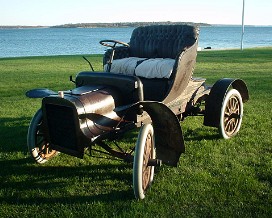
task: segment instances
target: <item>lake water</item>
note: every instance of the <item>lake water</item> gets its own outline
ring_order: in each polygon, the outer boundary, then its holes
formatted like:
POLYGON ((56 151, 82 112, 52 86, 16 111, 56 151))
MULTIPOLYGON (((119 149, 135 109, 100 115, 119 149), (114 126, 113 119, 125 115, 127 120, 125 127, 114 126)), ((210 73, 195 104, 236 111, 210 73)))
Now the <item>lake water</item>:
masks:
MULTIPOLYGON (((99 41, 103 39, 115 39, 120 41, 129 42, 131 34, 134 28, 40 28, 34 29, 0 29, 0 57, 11 57, 34 56, 61 55, 84 54, 103 54, 106 48, 99 44, 99 41)), ((219 26, 214 26, 210 27, 200 27, 199 48, 211 47, 213 49, 240 48, 241 40, 241 27, 219 26)), ((244 44, 244 48, 260 47, 265 46, 272 46, 272 27, 249 27, 245 26, 244 44)))

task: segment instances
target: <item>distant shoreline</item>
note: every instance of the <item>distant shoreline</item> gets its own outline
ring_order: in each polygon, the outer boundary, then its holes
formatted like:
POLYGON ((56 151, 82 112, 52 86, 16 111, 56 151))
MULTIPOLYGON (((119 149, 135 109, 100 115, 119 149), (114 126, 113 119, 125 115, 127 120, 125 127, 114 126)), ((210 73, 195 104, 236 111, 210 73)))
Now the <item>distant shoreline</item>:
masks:
MULTIPOLYGON (((110 23, 87 23, 67 24, 51 26, 40 26, 42 25, 34 26, 14 25, 0 25, 0 29, 28 29, 55 28, 129 28, 133 27, 135 28, 140 26, 157 25, 178 25, 176 24, 183 25, 190 25, 204 27, 238 27, 242 26, 238 24, 237 25, 231 24, 211 24, 203 23, 183 22, 171 22, 167 21, 169 22, 130 22, 110 23)), ((272 25, 245 25, 245 27, 272 27, 272 25)))
POLYGON ((34 29, 37 28, 35 29, 44 28, 52 28, 49 26, 23 26, 20 25, 16 26, 0 26, 0 29, 34 29))
POLYGON ((200 26, 211 26, 210 24, 204 23, 183 22, 172 22, 166 21, 168 22, 129 22, 109 23, 83 23, 71 24, 67 24, 51 26, 31 26, 17 25, 11 26, 13 25, 0 25, 0 29, 16 29, 35 28, 112 28, 122 28, 135 27, 153 25, 171 25, 180 24, 185 25, 185 24, 189 25, 200 26))

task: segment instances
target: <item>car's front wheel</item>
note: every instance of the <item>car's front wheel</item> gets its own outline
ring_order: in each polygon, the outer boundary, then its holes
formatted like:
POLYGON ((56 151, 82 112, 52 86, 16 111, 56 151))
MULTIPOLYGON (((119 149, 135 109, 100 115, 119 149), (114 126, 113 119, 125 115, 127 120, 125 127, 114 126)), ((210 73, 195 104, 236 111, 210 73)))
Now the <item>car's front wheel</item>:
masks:
POLYGON ((46 162, 52 158, 58 153, 57 151, 50 148, 50 145, 45 138, 44 132, 43 129, 43 120, 42 111, 43 110, 39 109, 34 116, 31 121, 30 124, 28 131, 27 138, 27 143, 29 151, 32 156, 36 162, 37 163, 42 164, 46 162))
POLYGON ((135 197, 138 199, 144 199, 147 190, 150 186, 153 180, 154 174, 154 166, 149 165, 149 161, 156 158, 155 148, 154 133, 153 127, 151 124, 147 124, 143 126, 142 126, 139 133, 136 145, 135 152, 133 167, 133 186, 135 197))

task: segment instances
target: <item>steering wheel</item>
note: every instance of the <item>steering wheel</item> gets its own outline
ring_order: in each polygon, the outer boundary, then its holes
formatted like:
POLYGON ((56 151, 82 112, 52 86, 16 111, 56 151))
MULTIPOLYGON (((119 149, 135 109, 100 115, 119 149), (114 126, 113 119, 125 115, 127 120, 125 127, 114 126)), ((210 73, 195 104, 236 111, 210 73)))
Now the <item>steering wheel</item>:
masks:
POLYGON ((115 40, 101 40, 99 43, 104 46, 108 47, 115 48, 117 44, 118 44, 125 45, 123 46, 129 47, 129 43, 128 45, 127 43, 115 40))

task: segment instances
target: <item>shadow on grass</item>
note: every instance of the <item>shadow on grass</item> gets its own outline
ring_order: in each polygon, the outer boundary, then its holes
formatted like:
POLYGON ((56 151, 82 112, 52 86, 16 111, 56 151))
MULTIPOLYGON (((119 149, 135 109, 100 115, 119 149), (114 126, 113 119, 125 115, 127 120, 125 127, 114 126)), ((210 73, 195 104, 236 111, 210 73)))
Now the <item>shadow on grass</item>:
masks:
MULTIPOLYGON (((26 139, 27 137, 28 126, 32 117, 23 117, 19 118, 1 118, 0 123, 0 130, 2 137, 0 144, 0 153, 2 153, 7 157, 3 160, 0 160, 0 204, 24 204, 29 205, 38 204, 54 204, 58 203, 63 204, 83 203, 95 201, 109 202, 116 201, 124 201, 134 199, 133 191, 131 187, 132 181, 132 175, 131 164, 110 164, 107 160, 105 164, 87 165, 81 164, 81 166, 52 166, 51 163, 44 165, 33 164, 33 160, 30 158, 19 159, 16 153, 21 152, 27 154, 28 152, 26 139)), ((131 141, 131 137, 135 137, 136 133, 132 131, 125 135, 124 143, 131 141)))
POLYGON ((183 131, 185 143, 186 143, 186 140, 198 141, 205 140, 217 140, 221 138, 221 136, 219 134, 217 129, 216 128, 202 127, 201 128, 197 128, 193 130, 194 129, 186 129, 186 131, 183 131))
POLYGON ((1 135, 0 148, 0 152, 27 152, 27 145, 26 141, 28 128, 29 122, 30 124, 31 117, 23 117, 19 118, 1 118, 0 121, 0 129, 1 135))
MULTIPOLYGON (((127 164, 103 164, 75 166, 59 166, 41 165, 32 164, 33 162, 30 158, 18 159, 14 156, 14 160, 6 160, 0 161, 1 170, 0 185, 0 204, 8 204, 13 205, 22 204, 26 205, 61 204, 69 204, 92 202, 98 201, 102 202, 125 201, 134 199, 133 192, 131 187, 132 181, 132 174, 131 165, 127 164)), ((17 119, 7 118, 1 119, 0 129, 5 136, 4 140, 0 144, 0 152, 12 153, 13 152, 27 152, 26 139, 27 131, 30 117, 24 117, 17 119)), ((195 129, 186 129, 184 136, 185 140, 199 141, 204 139, 209 140, 219 139, 219 135, 213 130, 201 128, 195 129)), ((137 139, 138 131, 131 131, 126 134, 122 141, 129 143, 133 137, 137 139)))
POLYGON ((27 205, 56 204, 70 204, 91 202, 96 201, 107 202, 132 200, 134 198, 132 189, 126 190, 120 184, 132 184, 132 175, 129 169, 132 166, 128 164, 106 164, 82 166, 42 166, 34 164, 30 164, 31 159, 26 159, 0 161, 1 170, 0 185, 1 183, 0 194, 0 204, 23 204, 27 205), (120 192, 118 189, 118 184, 120 187, 120 192), (112 187, 116 190, 111 190, 112 187))

